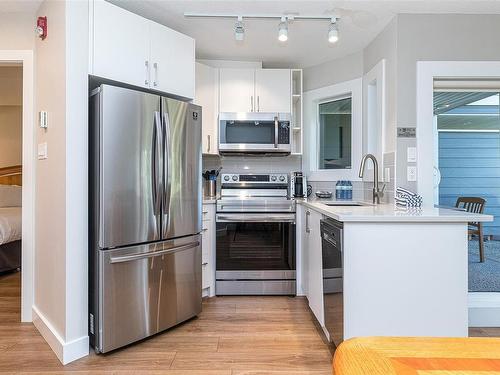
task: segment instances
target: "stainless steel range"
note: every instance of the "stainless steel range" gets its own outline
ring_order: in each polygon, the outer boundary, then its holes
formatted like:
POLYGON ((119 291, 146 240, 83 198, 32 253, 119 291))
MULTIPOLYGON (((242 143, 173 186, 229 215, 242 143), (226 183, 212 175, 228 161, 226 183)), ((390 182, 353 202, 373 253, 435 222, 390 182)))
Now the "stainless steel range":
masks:
POLYGON ((289 197, 289 176, 285 174, 222 174, 221 197, 217 203, 216 223, 217 228, 216 243, 216 295, 294 295, 296 292, 295 201, 289 197))

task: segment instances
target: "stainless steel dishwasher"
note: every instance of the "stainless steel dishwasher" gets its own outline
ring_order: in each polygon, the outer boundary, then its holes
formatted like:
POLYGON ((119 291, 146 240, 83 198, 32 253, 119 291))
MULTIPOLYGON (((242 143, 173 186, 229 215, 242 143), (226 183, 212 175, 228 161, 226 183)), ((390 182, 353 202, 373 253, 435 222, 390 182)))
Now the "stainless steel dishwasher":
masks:
POLYGON ((325 326, 329 334, 331 343, 332 341, 337 347, 343 340, 343 248, 343 223, 330 218, 321 220, 322 256, 322 272, 323 278, 324 310, 325 326))

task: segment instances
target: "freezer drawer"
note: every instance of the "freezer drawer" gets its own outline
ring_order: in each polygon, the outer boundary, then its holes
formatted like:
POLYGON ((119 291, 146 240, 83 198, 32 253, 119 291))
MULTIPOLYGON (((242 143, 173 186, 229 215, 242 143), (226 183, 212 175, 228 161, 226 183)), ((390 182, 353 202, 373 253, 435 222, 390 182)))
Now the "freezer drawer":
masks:
POLYGON ((106 352, 144 338, 171 327, 196 315, 201 312, 201 236, 197 235, 174 240, 117 250, 99 251, 99 272, 98 315, 96 352, 106 352))

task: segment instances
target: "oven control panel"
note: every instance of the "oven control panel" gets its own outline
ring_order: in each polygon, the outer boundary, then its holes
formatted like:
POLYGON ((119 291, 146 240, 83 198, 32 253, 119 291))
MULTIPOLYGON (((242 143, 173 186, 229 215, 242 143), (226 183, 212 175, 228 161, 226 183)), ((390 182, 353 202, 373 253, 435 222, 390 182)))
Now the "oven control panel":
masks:
POLYGON ((248 183, 271 184, 288 184, 288 174, 282 173, 275 174, 222 174, 221 177, 222 184, 241 183, 248 183))

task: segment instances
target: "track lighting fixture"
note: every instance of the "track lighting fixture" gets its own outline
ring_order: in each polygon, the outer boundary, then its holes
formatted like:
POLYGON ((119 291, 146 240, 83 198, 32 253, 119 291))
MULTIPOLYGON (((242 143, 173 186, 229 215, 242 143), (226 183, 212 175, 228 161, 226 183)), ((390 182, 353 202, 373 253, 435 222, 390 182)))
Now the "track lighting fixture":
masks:
POLYGON ((203 13, 195 13, 185 12, 184 16, 188 18, 214 18, 237 19, 234 28, 234 37, 236 41, 243 41, 245 36, 245 28, 243 22, 243 18, 248 19, 279 19, 280 21, 278 28, 278 40, 285 43, 288 39, 288 23, 296 20, 303 21, 319 21, 323 22, 329 20, 330 22, 328 30, 328 42, 333 44, 339 40, 338 22, 340 18, 338 15, 334 14, 327 15, 323 14, 313 15, 304 15, 289 13, 284 15, 282 14, 245 14, 241 15, 233 14, 203 13))
POLYGON ((243 17, 239 15, 235 24, 235 28, 234 35, 236 41, 243 41, 244 39, 244 35, 245 29, 244 31, 243 17))
POLYGON ((329 28, 328 35, 328 41, 333 44, 337 42, 339 38, 338 31, 337 22, 336 18, 332 18, 331 21, 329 28))
POLYGON ((281 21, 278 28, 278 37, 279 41, 284 42, 286 42, 288 39, 288 24, 287 19, 284 15, 282 18, 281 16, 281 21))

